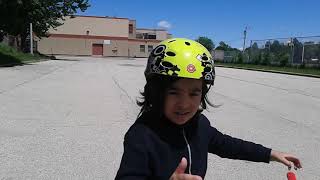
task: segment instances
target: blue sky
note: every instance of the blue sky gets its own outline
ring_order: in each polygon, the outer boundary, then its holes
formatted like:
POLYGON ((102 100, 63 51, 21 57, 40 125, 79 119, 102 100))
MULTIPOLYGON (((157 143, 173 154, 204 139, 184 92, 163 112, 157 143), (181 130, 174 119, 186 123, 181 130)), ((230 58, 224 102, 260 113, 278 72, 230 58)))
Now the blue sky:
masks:
POLYGON ((238 0, 219 1, 215 0, 163 0, 159 1, 135 0, 89 0, 90 6, 85 13, 78 13, 82 15, 109 16, 123 17, 137 20, 137 28, 159 28, 159 24, 162 20, 162 26, 169 26, 168 31, 175 37, 182 37, 194 39, 200 36, 205 36, 211 38, 216 45, 222 40, 233 47, 240 48, 243 43, 243 29, 248 25, 247 44, 251 41, 249 40, 297 36, 320 36, 320 0, 238 0))

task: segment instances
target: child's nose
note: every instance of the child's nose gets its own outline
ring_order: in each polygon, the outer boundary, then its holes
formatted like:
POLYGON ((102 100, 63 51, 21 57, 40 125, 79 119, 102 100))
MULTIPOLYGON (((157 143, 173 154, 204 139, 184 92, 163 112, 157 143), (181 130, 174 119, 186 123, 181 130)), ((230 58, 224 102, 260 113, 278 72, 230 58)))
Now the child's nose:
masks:
POLYGON ((187 108, 189 106, 190 102, 190 98, 187 96, 181 96, 179 99, 179 100, 177 104, 178 107, 182 109, 187 108))

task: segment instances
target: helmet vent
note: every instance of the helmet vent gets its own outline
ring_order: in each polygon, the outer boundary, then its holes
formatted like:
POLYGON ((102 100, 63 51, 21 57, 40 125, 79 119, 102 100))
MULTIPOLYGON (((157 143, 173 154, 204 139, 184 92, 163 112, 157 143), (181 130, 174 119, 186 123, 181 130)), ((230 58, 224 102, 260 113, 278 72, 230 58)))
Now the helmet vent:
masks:
POLYGON ((190 43, 189 42, 185 42, 186 45, 190 46, 190 43))
POLYGON ((154 49, 154 55, 158 55, 162 53, 163 53, 166 48, 164 45, 161 45, 157 47, 154 49))
POLYGON ((208 72, 206 73, 212 72, 212 67, 208 66, 204 68, 204 72, 208 72))
POLYGON ((169 51, 165 53, 167 54, 165 55, 171 56, 175 56, 177 55, 173 52, 169 51))
POLYGON ((172 68, 173 66, 173 64, 169 62, 165 61, 164 61, 160 63, 162 64, 161 65, 167 68, 172 68))
POLYGON ((208 57, 206 56, 202 56, 202 60, 203 60, 207 61, 208 59, 208 57))
POLYGON ((169 43, 176 41, 175 39, 168 42, 169 43))

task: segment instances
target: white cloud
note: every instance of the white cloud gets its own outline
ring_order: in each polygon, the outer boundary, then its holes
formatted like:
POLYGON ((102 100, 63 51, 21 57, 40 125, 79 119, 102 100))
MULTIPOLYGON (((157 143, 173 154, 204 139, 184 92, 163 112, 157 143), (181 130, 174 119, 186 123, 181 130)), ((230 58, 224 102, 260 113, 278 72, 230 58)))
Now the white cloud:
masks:
POLYGON ((162 28, 169 29, 171 28, 171 24, 167 21, 163 20, 159 22, 158 21, 158 25, 157 23, 158 27, 162 28))

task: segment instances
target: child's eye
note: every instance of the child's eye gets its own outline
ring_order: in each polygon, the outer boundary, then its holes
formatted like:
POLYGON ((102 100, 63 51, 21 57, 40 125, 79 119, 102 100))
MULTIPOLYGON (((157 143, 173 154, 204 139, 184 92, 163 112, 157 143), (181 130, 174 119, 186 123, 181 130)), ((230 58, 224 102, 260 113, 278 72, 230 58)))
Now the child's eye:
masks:
POLYGON ((200 93, 191 93, 190 96, 200 96, 200 93))
POLYGON ((171 95, 176 95, 178 93, 175 91, 168 91, 168 94, 171 95))

